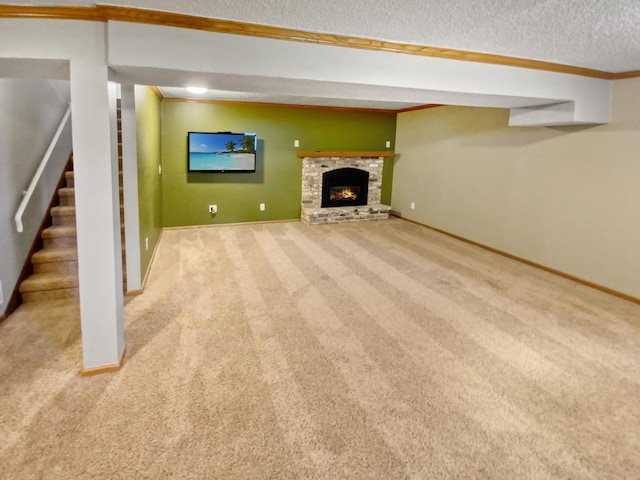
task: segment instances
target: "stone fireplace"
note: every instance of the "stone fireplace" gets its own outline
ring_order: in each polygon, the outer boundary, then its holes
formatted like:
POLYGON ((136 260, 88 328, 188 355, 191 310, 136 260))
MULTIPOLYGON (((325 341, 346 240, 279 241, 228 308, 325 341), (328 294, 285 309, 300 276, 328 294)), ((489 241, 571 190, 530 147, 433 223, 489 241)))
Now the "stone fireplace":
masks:
POLYGON ((388 219, 390 207, 381 204, 382 172, 385 156, 392 156, 393 152, 301 152, 298 156, 303 158, 301 220, 307 224, 321 224, 388 219))

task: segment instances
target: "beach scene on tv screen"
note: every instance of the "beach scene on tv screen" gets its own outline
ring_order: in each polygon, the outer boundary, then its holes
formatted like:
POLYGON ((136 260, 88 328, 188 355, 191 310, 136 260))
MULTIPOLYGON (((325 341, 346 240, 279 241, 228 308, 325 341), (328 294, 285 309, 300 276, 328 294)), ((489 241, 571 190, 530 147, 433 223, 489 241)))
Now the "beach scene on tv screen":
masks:
POLYGON ((196 171, 210 171, 255 170, 255 134, 197 133, 191 132, 189 136, 189 170, 196 171))

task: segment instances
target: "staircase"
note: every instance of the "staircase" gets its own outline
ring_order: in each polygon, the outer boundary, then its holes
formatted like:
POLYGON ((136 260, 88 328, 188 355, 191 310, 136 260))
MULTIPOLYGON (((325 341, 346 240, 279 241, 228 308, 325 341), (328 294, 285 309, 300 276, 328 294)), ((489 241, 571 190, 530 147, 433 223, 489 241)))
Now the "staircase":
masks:
POLYGON ((65 172, 66 186, 58 190, 58 205, 51 209, 51 226, 43 230, 41 235, 44 248, 33 254, 31 260, 34 273, 21 283, 20 288, 23 303, 48 301, 62 299, 78 298, 77 246, 75 215, 74 179, 72 170, 65 172))
MULTIPOLYGON (((76 219, 73 163, 69 162, 68 170, 64 173, 65 181, 65 186, 57 191, 58 203, 50 210, 51 220, 51 226, 43 230, 41 235, 43 248, 32 255, 31 262, 34 272, 22 282, 19 289, 22 299, 22 303, 39 302, 46 302, 65 299, 79 299, 79 292, 76 219)), ((121 135, 120 109, 118 105, 118 133, 120 200, 120 209, 123 256, 123 272, 125 272, 124 233, 124 219, 122 178, 121 135)))

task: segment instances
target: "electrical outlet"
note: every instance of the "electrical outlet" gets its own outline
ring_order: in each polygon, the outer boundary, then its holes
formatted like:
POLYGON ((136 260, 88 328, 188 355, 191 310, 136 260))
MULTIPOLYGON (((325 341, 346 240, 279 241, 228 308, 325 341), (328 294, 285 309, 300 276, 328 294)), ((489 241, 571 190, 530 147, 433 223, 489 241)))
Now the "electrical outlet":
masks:
POLYGON ((392 143, 388 140, 387 139, 385 146, 387 147, 385 148, 390 148, 391 144, 392 143))
POLYGON ((217 205, 209 205, 209 213, 214 214, 218 213, 217 212, 217 205))
POLYGON ((265 211, 266 207, 265 209, 265 205, 266 204, 262 203, 260 205, 260 211, 265 211))
POLYGON ((160 165, 158 165, 158 173, 161 174, 162 174, 162 166, 160 165))
POLYGON ((149 241, 148 237, 145 237, 145 251, 148 251, 149 247, 149 241))
POLYGON ((413 202, 410 203, 410 208, 413 210, 415 210, 415 203, 413 202))
POLYGON ((294 140, 294 147, 297 147, 295 148, 299 147, 299 140, 295 139, 297 140, 294 140))

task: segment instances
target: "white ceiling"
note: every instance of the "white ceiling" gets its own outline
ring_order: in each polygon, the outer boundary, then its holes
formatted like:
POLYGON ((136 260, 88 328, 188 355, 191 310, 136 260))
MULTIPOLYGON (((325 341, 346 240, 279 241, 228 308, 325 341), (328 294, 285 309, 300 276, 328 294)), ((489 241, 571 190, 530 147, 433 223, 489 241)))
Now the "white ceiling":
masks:
POLYGON ((395 101, 364 101, 353 99, 343 99, 308 96, 278 95, 249 92, 241 92, 217 90, 208 90, 203 94, 192 94, 182 87, 158 87, 164 98, 194 99, 198 100, 244 102, 258 103, 300 105, 327 107, 360 108, 387 110, 399 110, 422 105, 421 103, 411 103, 395 101))
MULTIPOLYGON (((640 0, 341 0, 123 0, 115 1, 103 0, 99 4, 127 6, 299 29, 314 32, 331 33, 428 46, 449 48, 527 58, 614 72, 640 70, 640 0)), ((5 3, 29 5, 78 5, 93 6, 96 2, 82 0, 46 0, 42 1, 10 1, 5 3)))
MULTIPOLYGON (((640 70, 640 0, 334 0, 129 0, 105 1, 100 4, 127 6, 298 29, 313 32, 329 33, 429 46, 511 56, 589 68, 613 73, 640 70)), ((405 108, 415 105, 399 102, 362 105, 355 101, 348 105, 343 99, 338 102, 311 98, 262 96, 254 93, 216 92, 207 95, 216 99, 281 103, 327 104, 392 109, 405 108)), ((46 0, 42 1, 11 1, 6 3, 25 5, 73 5, 92 6, 96 3, 84 0, 46 0)), ((162 88, 166 97, 183 96, 179 89, 162 88)))

